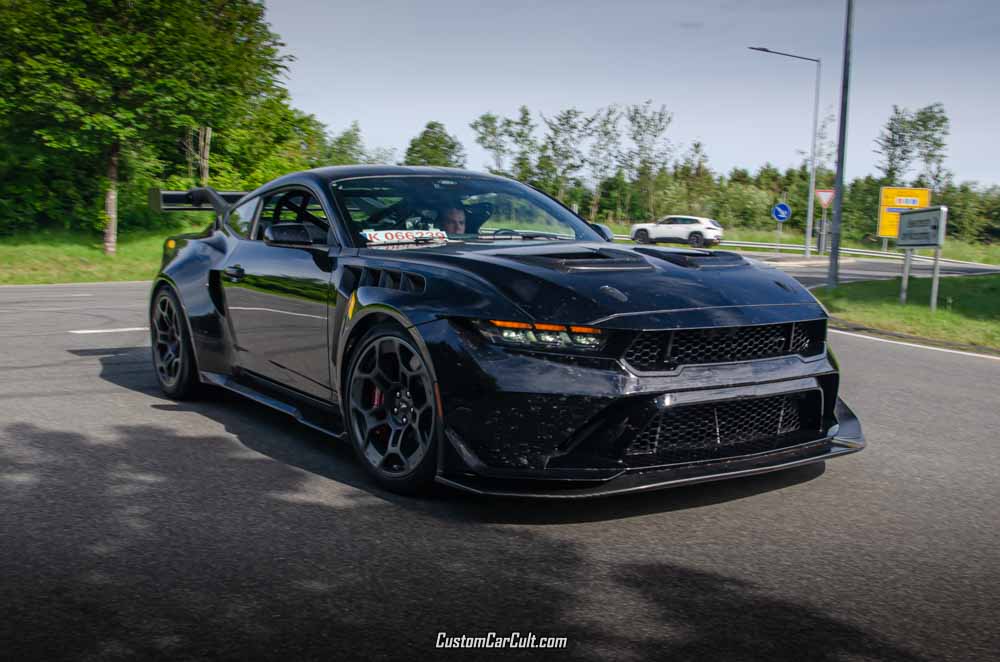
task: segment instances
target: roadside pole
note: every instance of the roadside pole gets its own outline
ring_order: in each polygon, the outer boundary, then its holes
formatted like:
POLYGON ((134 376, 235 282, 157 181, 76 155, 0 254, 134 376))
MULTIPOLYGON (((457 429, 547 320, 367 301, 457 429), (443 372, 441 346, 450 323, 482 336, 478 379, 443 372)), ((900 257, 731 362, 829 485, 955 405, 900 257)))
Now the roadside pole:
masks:
POLYGON ((941 247, 936 247, 934 253, 934 259, 932 277, 932 281, 930 307, 932 313, 936 312, 937 308, 938 294, 940 274, 940 265, 941 247))
POLYGON ((831 232, 831 242, 827 284, 830 289, 836 288, 839 280, 839 258, 844 190, 844 182, 848 103, 850 80, 851 47, 853 16, 853 0, 847 0, 844 43, 844 50, 841 97, 838 137, 838 152, 835 185, 834 209, 831 232))
POLYGON ((905 305, 907 300, 908 280, 909 280, 912 258, 912 249, 905 249, 904 254, 904 258, 902 270, 900 297, 900 304, 905 305))
POLYGON ((822 255, 827 246, 827 209, 834 198, 836 192, 832 189, 814 189, 814 196, 819 199, 822 210, 822 217, 819 229, 819 234, 817 244, 818 253, 822 255))

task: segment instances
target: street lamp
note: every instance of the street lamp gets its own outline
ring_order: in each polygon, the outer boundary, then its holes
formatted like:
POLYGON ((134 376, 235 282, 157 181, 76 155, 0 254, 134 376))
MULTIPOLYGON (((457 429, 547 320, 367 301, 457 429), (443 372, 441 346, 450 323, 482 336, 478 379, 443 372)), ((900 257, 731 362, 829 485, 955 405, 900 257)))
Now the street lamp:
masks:
POLYGON ((820 97, 821 59, 808 57, 772 50, 765 47, 747 47, 751 50, 814 62, 816 66, 815 91, 812 135, 810 157, 810 177, 807 210, 805 249, 805 256, 809 257, 811 253, 811 243, 813 226, 816 168, 816 147, 818 127, 818 118, 820 97))

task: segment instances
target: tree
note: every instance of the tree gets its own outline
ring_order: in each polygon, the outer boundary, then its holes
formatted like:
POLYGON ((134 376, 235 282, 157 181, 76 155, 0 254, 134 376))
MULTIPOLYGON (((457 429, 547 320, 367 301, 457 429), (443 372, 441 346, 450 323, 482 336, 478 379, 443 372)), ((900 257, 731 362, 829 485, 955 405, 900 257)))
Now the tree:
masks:
MULTIPOLYGON (((627 131, 633 146, 622 153, 621 165, 628 179, 634 183, 643 196, 647 215, 652 215, 654 189, 652 183, 658 166, 664 164, 669 157, 669 146, 666 141, 665 135, 673 117, 662 104, 658 109, 653 108, 651 99, 641 104, 626 106, 627 131)), ((626 192, 626 210, 630 207, 632 186, 626 192)))
POLYGON ((516 179, 523 182, 532 182, 535 178, 535 163, 539 155, 539 147, 534 136, 535 124, 532 120, 531 111, 524 105, 519 107, 518 117, 513 119, 505 118, 502 123, 502 130, 510 142, 513 155, 513 161, 511 174, 516 179))
POLYGON ((566 191, 570 179, 583 168, 586 162, 583 147, 584 142, 589 135, 591 119, 575 107, 558 112, 552 119, 541 116, 548 130, 544 140, 544 145, 552 168, 554 183, 553 193, 557 199, 565 202, 566 191))
POLYGON ((886 183, 895 185, 900 183, 902 178, 908 170, 912 161, 914 149, 914 130, 913 115, 906 109, 894 105, 892 112, 886 124, 875 141, 876 146, 875 153, 881 156, 877 164, 886 183))
POLYGON ((510 138, 504 130, 504 124, 506 120, 492 113, 488 112, 481 115, 469 125, 476 134, 476 142, 492 155, 493 165, 489 170, 495 174, 505 174, 505 164, 511 150, 509 143, 510 138))
POLYGON ((586 162, 589 170, 590 179, 595 189, 591 198, 589 217, 592 222, 596 222, 605 180, 614 174, 621 149, 621 132, 620 127, 621 111, 617 106, 611 105, 596 112, 590 119, 592 141, 588 153, 586 162))
POLYGON ((90 162, 103 161, 105 224, 105 252, 113 254, 117 247, 118 191, 123 159, 140 151, 142 143, 160 141, 164 134, 179 137, 200 127, 202 171, 206 176, 210 127, 222 127, 243 111, 242 102, 273 90, 284 60, 279 54, 280 43, 263 20, 264 6, 250 0, 215 0, 208 2, 118 2, 114 0, 72 0, 56 3, 38 3, 22 0, 8 0, 0 11, 0 28, 6 36, 0 47, 0 66, 11 78, 3 125, 26 131, 49 152, 76 155, 90 162))
POLYGON ((349 127, 332 138, 329 142, 324 159, 328 165, 346 165, 364 163, 367 157, 359 123, 355 120, 349 127))
POLYGON ((951 174, 944 168, 946 141, 950 131, 950 122, 942 103, 934 103, 916 111, 911 117, 911 136, 916 153, 922 164, 921 176, 927 180, 935 191, 940 192, 950 181, 951 174))
POLYGON ((443 124, 435 121, 429 121, 421 133, 410 141, 404 159, 405 165, 425 165, 451 167, 463 167, 465 162, 465 156, 463 148, 458 139, 448 134, 443 124))

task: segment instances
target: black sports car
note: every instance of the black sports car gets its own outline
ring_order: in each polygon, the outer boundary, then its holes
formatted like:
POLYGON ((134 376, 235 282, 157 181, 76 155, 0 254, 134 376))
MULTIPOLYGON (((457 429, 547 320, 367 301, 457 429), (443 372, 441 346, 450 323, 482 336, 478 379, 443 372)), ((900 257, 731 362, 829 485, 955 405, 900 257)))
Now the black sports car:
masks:
POLYGON ((732 252, 615 244, 607 227, 588 224, 555 200, 525 185, 500 177, 442 168, 353 166, 316 169, 279 178, 250 193, 220 193, 206 187, 185 192, 154 191, 150 201, 161 210, 214 210, 216 222, 204 232, 168 238, 150 302, 153 363, 162 389, 173 398, 191 397, 203 383, 225 387, 349 441, 369 473, 388 490, 416 492, 434 481, 478 493, 549 497, 586 497, 749 475, 822 461, 864 448, 859 422, 838 396, 838 366, 826 343, 826 312, 795 279, 732 252))

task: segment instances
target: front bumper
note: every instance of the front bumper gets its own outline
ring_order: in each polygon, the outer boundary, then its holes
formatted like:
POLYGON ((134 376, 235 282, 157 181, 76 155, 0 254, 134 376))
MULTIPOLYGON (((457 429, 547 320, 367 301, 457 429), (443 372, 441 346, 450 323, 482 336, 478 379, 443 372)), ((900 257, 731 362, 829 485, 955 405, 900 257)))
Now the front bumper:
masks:
POLYGON ((439 483, 464 491, 481 495, 547 499, 576 499, 651 491, 700 483, 753 476, 818 463, 862 450, 866 446, 859 420, 842 400, 837 400, 836 409, 838 423, 825 438, 782 450, 707 463, 699 463, 659 469, 627 469, 611 477, 598 480, 583 481, 571 478, 562 480, 530 479, 498 479, 467 474, 436 477, 439 483))
POLYGON ((635 373, 620 361, 546 356, 525 352, 513 352, 489 343, 473 330, 442 320, 419 327, 432 358, 443 404, 444 434, 440 444, 437 482, 478 494, 549 498, 577 498, 635 492, 764 473, 822 461, 863 449, 864 441, 857 418, 837 396, 839 377, 834 359, 826 353, 807 358, 796 356, 721 365, 689 366, 672 373, 635 373), (710 409, 716 416, 716 435, 723 408, 729 403, 760 402, 789 397, 807 399, 818 406, 808 427, 787 435, 781 425, 774 444, 727 446, 722 440, 703 453, 651 457, 635 452, 634 440, 654 416, 669 410, 684 423, 692 411, 710 409))

